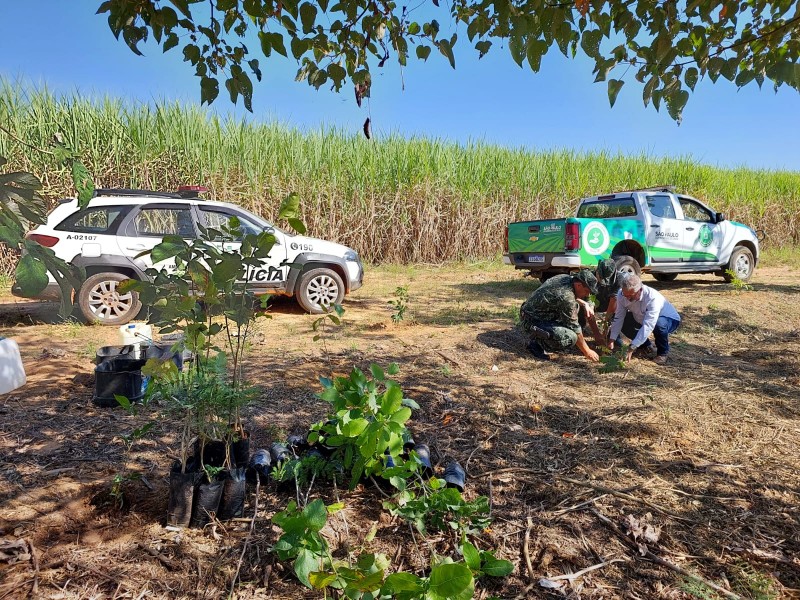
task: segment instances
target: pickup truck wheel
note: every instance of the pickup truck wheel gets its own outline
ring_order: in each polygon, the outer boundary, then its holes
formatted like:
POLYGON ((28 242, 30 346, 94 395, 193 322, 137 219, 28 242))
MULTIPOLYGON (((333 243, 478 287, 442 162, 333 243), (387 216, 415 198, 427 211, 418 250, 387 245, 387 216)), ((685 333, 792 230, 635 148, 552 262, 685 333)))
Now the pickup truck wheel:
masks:
POLYGON ((133 291, 122 294, 117 289, 119 283, 131 278, 118 273, 98 273, 87 278, 78 294, 78 305, 82 314, 87 321, 94 322, 104 325, 123 325, 135 318, 142 308, 138 293, 133 291))
POLYGON ((641 268, 637 260, 631 256, 624 255, 615 257, 614 258, 616 265, 617 271, 621 273, 631 273, 641 276, 641 268))
POLYGON ((652 273, 652 275, 657 281, 664 282, 669 282, 673 281, 677 278, 678 274, 676 273, 652 273))
MULTIPOLYGON (((755 263, 752 252, 747 248, 743 246, 737 246, 733 251, 729 260, 727 270, 732 271, 736 278, 742 281, 748 281, 753 273, 755 263)), ((723 276, 727 282, 731 282, 734 278, 726 272, 723 276)))
POLYGON ((345 286, 340 276, 332 270, 324 268, 316 268, 302 274, 298 283, 297 300, 300 306, 307 312, 313 314, 321 314, 326 312, 326 308, 342 302, 345 292, 345 286))

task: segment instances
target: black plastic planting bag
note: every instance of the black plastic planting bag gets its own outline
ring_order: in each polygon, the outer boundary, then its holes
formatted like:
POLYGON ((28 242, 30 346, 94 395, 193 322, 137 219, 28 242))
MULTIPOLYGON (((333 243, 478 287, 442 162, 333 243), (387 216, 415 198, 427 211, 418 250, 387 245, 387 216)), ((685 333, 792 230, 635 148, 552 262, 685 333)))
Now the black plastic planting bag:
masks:
POLYGON ((189 525, 192 513, 193 500, 195 492, 195 488, 201 477, 202 473, 195 472, 181 473, 179 467, 176 471, 174 468, 170 474, 168 516, 167 524, 174 526, 185 527, 189 525))
POLYGON ((190 524, 191 527, 201 528, 210 522, 212 514, 216 515, 219 508, 224 485, 224 481, 215 481, 208 483, 203 483, 199 485, 194 499, 190 524))
POLYGON ((246 483, 245 479, 246 467, 239 467, 230 471, 225 478, 219 510, 219 517, 221 521, 243 516, 246 490, 246 483))
POLYGON ((231 458, 235 467, 245 467, 248 465, 250 458, 250 447, 249 432, 245 432, 242 438, 236 441, 231 444, 231 458))
POLYGON ((254 483, 257 477, 261 484, 266 484, 268 481, 271 468, 271 455, 268 449, 259 449, 252 456, 249 463, 248 473, 250 478, 254 483))
POLYGON ((201 447, 202 449, 202 464, 206 466, 217 467, 222 467, 225 462, 227 445, 225 441, 217 440, 207 440, 202 446, 200 440, 196 440, 194 447, 194 453, 197 458, 201 457, 201 447))

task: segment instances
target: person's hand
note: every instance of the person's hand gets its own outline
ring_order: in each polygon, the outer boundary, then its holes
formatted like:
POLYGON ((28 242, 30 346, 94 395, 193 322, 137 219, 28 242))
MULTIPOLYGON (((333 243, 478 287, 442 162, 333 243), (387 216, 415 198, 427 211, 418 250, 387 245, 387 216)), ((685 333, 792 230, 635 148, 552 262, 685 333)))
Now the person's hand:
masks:
POLYGON ((590 360, 592 362, 599 362, 599 357, 598 353, 593 350, 589 349, 588 349, 586 354, 586 358, 590 360))
POLYGON ((582 299, 577 299, 583 306, 586 313, 587 318, 593 317, 595 313, 594 307, 592 303, 582 299))
POLYGON ((615 345, 614 341, 609 339, 606 345, 609 350, 613 352, 615 345))
POLYGON ((632 358, 634 350, 632 349, 628 349, 625 359, 626 361, 630 361, 632 358))

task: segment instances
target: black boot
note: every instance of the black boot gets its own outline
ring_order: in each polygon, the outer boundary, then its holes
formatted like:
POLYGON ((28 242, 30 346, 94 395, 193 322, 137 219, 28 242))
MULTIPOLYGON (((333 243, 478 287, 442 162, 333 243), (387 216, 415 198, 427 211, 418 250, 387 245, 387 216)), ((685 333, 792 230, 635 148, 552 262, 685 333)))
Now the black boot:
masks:
POLYGON ((535 359, 542 361, 549 361, 550 359, 549 355, 547 354, 539 343, 539 342, 535 340, 531 340, 526 347, 528 351, 532 354, 535 359))

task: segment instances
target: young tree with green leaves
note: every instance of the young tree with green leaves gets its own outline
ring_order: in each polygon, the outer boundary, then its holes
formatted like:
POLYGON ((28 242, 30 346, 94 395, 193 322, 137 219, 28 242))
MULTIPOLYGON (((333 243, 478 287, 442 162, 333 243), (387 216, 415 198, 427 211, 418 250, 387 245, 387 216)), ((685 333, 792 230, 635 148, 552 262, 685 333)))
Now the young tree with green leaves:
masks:
POLYGON ((318 88, 326 84, 338 91, 348 83, 354 86, 357 103, 370 94, 373 70, 394 59, 404 67, 411 56, 426 62, 434 49, 456 67, 456 44, 465 37, 481 58, 496 45, 506 45, 514 62, 538 72, 544 55, 556 48, 569 58, 582 53, 594 60, 595 82, 606 81, 612 107, 624 83, 634 78, 642 87, 643 103, 666 107, 673 120, 680 121, 682 111, 700 78, 716 82, 721 75, 739 88, 768 81, 777 89, 785 84, 800 91, 800 4, 794 0, 587 0, 453 0, 449 2, 397 3, 391 0, 106 0, 99 5, 98 14, 106 14, 111 31, 137 54, 142 54, 139 45, 152 37, 165 52, 178 47, 199 78, 203 104, 215 101, 222 81, 233 103, 241 96, 245 107, 252 111, 253 81, 262 79, 261 59, 292 55, 299 63, 296 79, 318 88))

